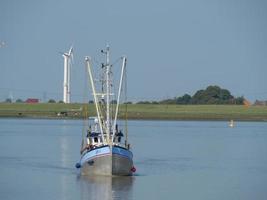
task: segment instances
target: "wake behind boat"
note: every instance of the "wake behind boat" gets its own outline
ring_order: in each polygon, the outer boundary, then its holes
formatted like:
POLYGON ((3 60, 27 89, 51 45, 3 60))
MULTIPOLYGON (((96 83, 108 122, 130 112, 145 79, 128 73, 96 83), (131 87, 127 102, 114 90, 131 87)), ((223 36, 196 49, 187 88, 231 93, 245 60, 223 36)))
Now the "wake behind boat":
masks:
POLYGON ((116 175, 120 176, 127 175, 131 175, 135 170, 133 163, 133 155, 130 149, 130 144, 128 143, 127 122, 126 118, 126 136, 124 140, 124 135, 117 125, 117 121, 119 110, 120 101, 123 82, 125 79, 126 57, 122 57, 122 64, 119 85, 116 101, 110 99, 114 96, 111 92, 113 87, 112 72, 112 66, 109 61, 110 55, 109 47, 107 45, 106 51, 100 51, 106 55, 106 63, 102 64, 101 92, 99 93, 96 92, 95 80, 93 79, 93 75, 91 67, 91 59, 86 56, 86 64, 95 105, 97 114, 97 117, 90 118, 88 127, 86 130, 86 134, 83 134, 81 149, 81 157, 80 162, 76 164, 76 168, 80 168, 82 175, 116 175), (113 104, 110 104, 112 100, 113 104))

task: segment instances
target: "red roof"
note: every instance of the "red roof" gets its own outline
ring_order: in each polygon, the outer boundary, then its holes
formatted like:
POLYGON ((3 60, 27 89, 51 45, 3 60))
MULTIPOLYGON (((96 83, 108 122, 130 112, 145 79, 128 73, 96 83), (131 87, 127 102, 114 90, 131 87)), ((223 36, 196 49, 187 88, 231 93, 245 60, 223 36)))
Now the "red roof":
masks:
POLYGON ((39 99, 32 98, 28 98, 26 101, 26 103, 39 103, 39 99))

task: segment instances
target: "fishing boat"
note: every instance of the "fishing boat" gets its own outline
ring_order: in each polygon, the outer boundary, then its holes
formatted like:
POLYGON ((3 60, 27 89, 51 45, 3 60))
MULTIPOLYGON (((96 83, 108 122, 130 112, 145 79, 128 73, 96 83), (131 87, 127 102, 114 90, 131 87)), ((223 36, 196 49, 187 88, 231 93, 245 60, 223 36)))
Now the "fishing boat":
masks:
MULTIPOLYGON (((93 74, 90 57, 86 57, 85 60, 91 88, 97 115, 96 117, 90 117, 87 128, 84 130, 80 152, 81 156, 80 160, 75 166, 80 169, 81 175, 102 175, 129 176, 133 174, 136 170, 133 164, 133 154, 130 148, 130 144, 128 142, 127 113, 125 121, 125 138, 123 133, 118 126, 118 118, 121 96, 122 86, 126 81, 125 74, 126 76, 126 57, 121 57, 122 63, 118 89, 115 102, 114 100, 115 96, 112 92, 114 88, 112 77, 114 76, 112 71, 113 65, 110 64, 110 49, 108 45, 106 50, 101 50, 101 53, 105 54, 106 60, 100 67, 101 74, 101 78, 99 82, 101 82, 100 92, 96 92, 96 79, 93 78, 93 74)), ((126 84, 124 84, 125 88, 126 84)))

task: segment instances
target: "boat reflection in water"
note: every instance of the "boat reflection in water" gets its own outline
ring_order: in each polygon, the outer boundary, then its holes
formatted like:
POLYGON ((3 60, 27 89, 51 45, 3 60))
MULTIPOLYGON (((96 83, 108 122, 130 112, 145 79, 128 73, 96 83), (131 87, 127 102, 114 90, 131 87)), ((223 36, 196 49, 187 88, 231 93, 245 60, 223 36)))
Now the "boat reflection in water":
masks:
POLYGON ((99 199, 103 200, 103 199, 107 200, 120 199, 132 199, 132 186, 134 181, 134 177, 132 176, 78 176, 77 180, 78 184, 81 184, 81 199, 99 199))

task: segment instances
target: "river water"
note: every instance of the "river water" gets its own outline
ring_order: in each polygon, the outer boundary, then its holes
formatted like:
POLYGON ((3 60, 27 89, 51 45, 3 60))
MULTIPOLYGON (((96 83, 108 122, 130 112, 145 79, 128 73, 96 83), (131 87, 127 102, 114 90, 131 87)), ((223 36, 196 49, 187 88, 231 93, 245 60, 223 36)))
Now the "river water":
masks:
POLYGON ((235 128, 230 128, 227 122, 215 122, 209 121, 205 122, 191 121, 129 121, 129 136, 134 155, 134 162, 138 172, 132 177, 80 177, 74 166, 79 159, 82 127, 83 122, 78 120, 44 120, 22 119, 0 119, 0 200, 19 199, 35 200, 46 199, 66 200, 113 199, 172 199, 235 200, 239 199, 246 200, 256 199, 261 200, 267 199, 267 123, 253 122, 236 122, 235 128))

